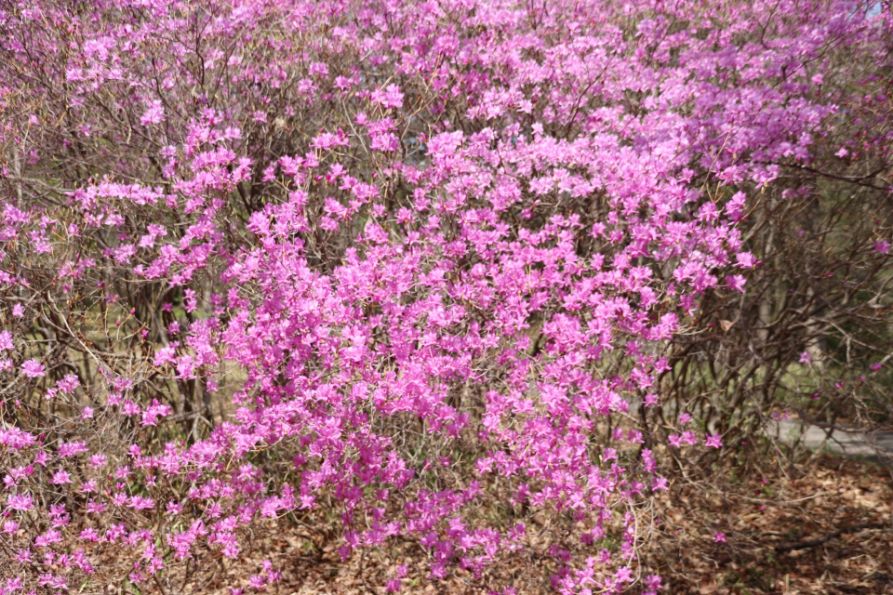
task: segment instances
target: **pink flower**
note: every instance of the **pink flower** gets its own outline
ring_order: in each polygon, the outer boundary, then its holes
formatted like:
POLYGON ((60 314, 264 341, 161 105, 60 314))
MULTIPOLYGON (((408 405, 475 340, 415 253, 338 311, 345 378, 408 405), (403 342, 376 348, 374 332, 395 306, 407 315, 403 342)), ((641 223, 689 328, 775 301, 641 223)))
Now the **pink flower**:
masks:
POLYGON ((377 90, 372 93, 372 100, 387 108, 391 108, 398 109, 402 107, 403 103, 403 94, 398 86, 394 84, 390 84, 385 89, 377 90))
POLYGON ((2 529, 3 533, 12 534, 18 531, 20 527, 19 523, 15 521, 8 520, 3 522, 2 529))
POLYGON ((727 541, 727 537, 725 533, 721 531, 717 531, 714 535, 713 540, 715 543, 726 543, 727 541))
POLYGON ((160 403, 157 399, 153 399, 152 403, 143 411, 141 423, 144 426, 155 426, 157 423, 159 418, 167 416, 171 414, 172 410, 170 406, 164 403, 160 403))
POLYGON ((51 483, 55 485, 63 485, 71 483, 71 478, 67 471, 63 470, 58 470, 53 474, 52 478, 51 483))
POLYGON ((27 494, 9 494, 7 497, 7 505, 12 510, 24 512, 30 510, 33 504, 33 500, 31 496, 27 494))
POLYGON ((161 123, 164 119, 164 110, 162 102, 158 100, 153 100, 149 105, 139 120, 143 126, 161 123))
POLYGON ((705 442, 705 446, 712 448, 722 448, 723 444, 721 436, 717 434, 711 434, 706 437, 705 442))
POLYGON ((28 359, 22 363, 21 370, 24 375, 29 378, 37 378, 45 376, 46 369, 42 363, 35 359, 28 359))
POLYGON ((745 276, 735 274, 737 275, 731 275, 726 277, 726 283, 729 288, 739 293, 743 293, 746 282, 745 276))
POLYGON ((70 442, 61 442, 58 446, 58 452, 61 458, 70 458, 84 453, 88 450, 84 442, 76 441, 70 442))
POLYGON ((736 255, 736 261, 738 265, 743 268, 748 269, 755 267, 757 263, 757 261, 753 254, 749 252, 741 252, 736 255))
POLYGON ((879 240, 874 243, 874 249, 878 254, 886 255, 890 253, 891 247, 891 243, 886 240, 879 240))
POLYGON ((41 548, 45 548, 62 541, 62 534, 57 530, 51 529, 38 536, 35 540, 35 545, 41 548))

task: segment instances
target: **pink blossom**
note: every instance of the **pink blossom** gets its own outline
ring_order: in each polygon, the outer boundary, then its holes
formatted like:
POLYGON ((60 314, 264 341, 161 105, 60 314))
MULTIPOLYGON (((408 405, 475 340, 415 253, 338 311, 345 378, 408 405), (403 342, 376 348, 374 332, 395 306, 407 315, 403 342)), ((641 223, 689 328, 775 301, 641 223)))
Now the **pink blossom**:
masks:
POLYGON ((21 370, 24 375, 29 378, 39 378, 44 376, 46 372, 45 366, 39 361, 35 359, 27 359, 21 365, 21 370))
POLYGON ((736 254, 736 261, 739 266, 743 268, 748 269, 752 268, 757 265, 757 261, 753 254, 749 252, 741 252, 736 254))
MULTIPOLYGON (((274 519, 337 511, 337 550, 344 558, 398 541, 427 553, 431 577, 444 578, 457 566, 479 578, 493 561, 527 555, 524 526, 485 522, 494 493, 542 521, 568 520, 561 542, 618 546, 587 553, 544 542, 557 591, 570 592, 626 590, 641 575, 645 592, 656 592, 662 581, 648 574, 635 512, 676 483, 658 473, 670 466, 668 445, 683 466, 724 445, 719 433, 702 434, 693 409, 667 394, 688 346, 745 332, 755 313, 744 287, 761 286, 759 226, 774 225, 765 208, 797 208, 813 198, 812 170, 836 184, 869 169, 862 153, 883 164, 875 78, 883 81, 886 28, 837 2, 766 7, 763 3, 550 3, 548 8, 474 0, 420 7, 400 2, 227 3, 99 2, 88 16, 51 0, 32 0, 5 14, 0 96, 9 89, 8 148, 21 147, 21 159, 2 159, 12 190, 0 197, 0 284, 14 304, 0 336, 0 373, 10 377, 0 444, 4 459, 6 533, 20 590, 98 588, 102 581, 162 584, 219 556, 263 560, 274 519), (745 306, 732 334, 704 327, 703 306, 745 306)), ((245 588, 266 589, 280 578, 279 570, 266 560, 245 588)), ((395 591, 405 586, 407 567, 399 566, 374 587, 395 591)), ((868 238, 888 237, 881 213, 861 221, 868 238)), ((777 230, 810 242, 805 228, 777 230)), ((889 241, 877 240, 874 255, 890 253, 889 241)), ((860 181, 866 194, 880 179, 860 181)))
POLYGON ((60 469, 53 474, 51 482, 55 485, 63 485, 71 483, 71 478, 67 471, 60 469))
POLYGON ((391 84, 384 89, 377 90, 372 93, 372 100, 388 108, 400 109, 403 105, 403 100, 404 96, 397 85, 391 84))
POLYGON ((27 494, 9 494, 7 497, 7 506, 12 510, 24 512, 30 510, 33 505, 33 498, 27 494))
POLYGON ((147 107, 145 111, 140 118, 140 122, 143 126, 147 126, 160 123, 164 120, 165 114, 162 102, 158 100, 153 100, 147 107))
POLYGON ((0 331, 0 351, 4 351, 13 350, 14 346, 12 335, 9 331, 0 331))
POLYGON ((744 292, 744 287, 746 283, 746 278, 741 275, 731 275, 726 277, 726 283, 729 288, 737 292, 742 293, 744 292))

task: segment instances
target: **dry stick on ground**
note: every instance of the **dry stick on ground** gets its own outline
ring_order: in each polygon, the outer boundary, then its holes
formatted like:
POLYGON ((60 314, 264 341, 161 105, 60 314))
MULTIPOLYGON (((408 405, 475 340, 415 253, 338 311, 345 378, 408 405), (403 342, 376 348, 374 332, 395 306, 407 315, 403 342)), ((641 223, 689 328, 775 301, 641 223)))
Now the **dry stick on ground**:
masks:
POLYGON ((893 527, 889 522, 885 523, 876 522, 878 523, 864 523, 841 528, 826 535, 820 538, 779 545, 775 547, 776 552, 782 553, 815 547, 822 545, 842 535, 849 533, 853 533, 871 529, 889 529, 893 527))

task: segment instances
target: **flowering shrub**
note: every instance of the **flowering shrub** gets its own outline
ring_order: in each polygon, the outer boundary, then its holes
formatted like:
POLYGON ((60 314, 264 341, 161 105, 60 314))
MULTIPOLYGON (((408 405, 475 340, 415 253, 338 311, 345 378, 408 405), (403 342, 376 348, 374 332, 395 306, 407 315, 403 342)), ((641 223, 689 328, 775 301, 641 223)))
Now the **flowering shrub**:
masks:
MULTIPOLYGON (((461 568, 477 576, 498 559, 534 550, 550 559, 547 581, 560 592, 658 590, 661 581, 639 563, 649 500, 669 486, 664 452, 709 452, 723 447, 722 426, 700 423, 662 398, 661 379, 674 370, 668 344, 697 327, 705 296, 739 299, 757 262, 742 233, 760 196, 785 188, 785 168, 814 168, 819 145, 860 100, 852 80, 890 72, 890 18, 866 2, 503 2, 464 0, 417 2, 230 0, 26 1, 0 8, 0 108, 2 112, 2 248, 0 333, 2 504, 0 593, 93 589, 122 581, 164 591, 172 572, 215 557, 238 559, 267 518, 299 523, 321 508, 340 515, 340 554, 408 540, 428 552, 434 579, 461 568), (841 69, 840 55, 868 72, 841 69)), ((887 163, 890 131, 847 150, 847 159, 887 163)), ((879 257, 889 254, 890 219, 871 226, 879 257)), ((279 573, 267 563, 247 586, 263 590, 279 573)), ((884 169, 861 179, 888 193, 884 169)))

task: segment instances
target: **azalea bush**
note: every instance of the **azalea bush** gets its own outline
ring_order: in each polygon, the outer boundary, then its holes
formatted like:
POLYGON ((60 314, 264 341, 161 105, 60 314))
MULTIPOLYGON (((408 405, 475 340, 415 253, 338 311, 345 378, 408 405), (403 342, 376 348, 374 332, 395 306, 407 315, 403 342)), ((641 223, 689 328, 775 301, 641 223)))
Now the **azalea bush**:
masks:
MULTIPOLYGON (((0 6, 0 358, 2 495, 0 593, 94 591, 104 584, 175 593, 213 562, 263 554, 262 530, 310 527, 324 515, 338 519, 334 539, 343 558, 408 542, 425 554, 434 580, 462 571, 479 578, 493 563, 528 554, 542 567, 542 585, 564 593, 660 589, 661 580, 639 561, 653 522, 653 502, 680 468, 718 452, 749 427, 752 385, 739 381, 741 399, 682 371, 705 363, 700 336, 721 345, 745 326, 763 340, 752 376, 761 378, 815 348, 815 331, 840 324, 800 311, 803 332, 777 347, 747 317, 767 323, 767 300, 750 297, 751 277, 764 287, 786 273, 778 242, 817 200, 839 205, 856 230, 852 254, 834 243, 842 279, 864 281, 850 296, 880 317, 890 269, 890 97, 893 20, 877 3, 844 1, 605 2, 174 0, 26 1, 0 6), (869 199, 877 210, 863 221, 857 213, 869 199)), ((267 562, 234 588, 263 589, 278 580, 279 569, 267 562)), ((828 235, 803 221, 805 244, 828 235)), ((800 286, 795 296, 821 296, 822 285, 800 286)), ((400 590, 400 570, 383 588, 400 590)), ((845 361, 854 371, 867 356, 845 361)))

